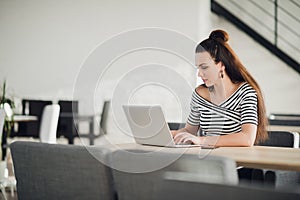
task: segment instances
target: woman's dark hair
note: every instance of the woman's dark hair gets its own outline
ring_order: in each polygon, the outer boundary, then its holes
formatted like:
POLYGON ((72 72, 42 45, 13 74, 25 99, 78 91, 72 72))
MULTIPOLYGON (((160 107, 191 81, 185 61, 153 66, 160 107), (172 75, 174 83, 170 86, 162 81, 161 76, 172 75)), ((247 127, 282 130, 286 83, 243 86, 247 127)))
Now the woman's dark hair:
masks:
POLYGON ((255 80, 243 65, 237 56, 228 43, 229 37, 225 31, 221 30, 213 30, 210 35, 208 39, 203 40, 200 44, 197 45, 196 49, 196 53, 204 52, 208 52, 216 64, 222 62, 225 67, 225 71, 233 83, 246 82, 254 88, 257 94, 258 102, 258 126, 256 139, 254 144, 257 144, 267 139, 268 136, 266 128, 267 128, 268 122, 266 115, 266 110, 262 93, 260 88, 258 84, 255 80))

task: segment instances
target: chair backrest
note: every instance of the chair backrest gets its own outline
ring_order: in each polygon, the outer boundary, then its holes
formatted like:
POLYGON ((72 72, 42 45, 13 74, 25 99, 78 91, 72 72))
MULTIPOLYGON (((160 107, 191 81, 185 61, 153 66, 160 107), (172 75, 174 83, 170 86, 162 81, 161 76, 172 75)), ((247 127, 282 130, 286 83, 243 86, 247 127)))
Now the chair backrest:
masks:
POLYGON ((262 143, 261 143, 258 145, 265 146, 271 146, 284 147, 288 147, 299 148, 299 134, 295 132, 283 131, 268 131, 268 139, 262 143))
POLYGON ((116 190, 118 193, 118 198, 123 200, 136 199, 155 199, 154 197, 155 193, 159 191, 159 184, 165 175, 170 176, 175 176, 181 179, 188 179, 197 182, 210 182, 228 184, 237 184, 238 182, 236 167, 236 163, 232 160, 222 157, 218 157, 208 156, 204 158, 200 158, 196 155, 190 155, 184 154, 184 155, 172 153, 136 151, 132 150, 130 151, 118 150, 112 153, 111 163, 116 190))
POLYGON ((40 133, 39 135, 40 139, 41 142, 50 143, 56 143, 56 137, 58 121, 59 116, 60 106, 56 104, 51 104, 53 105, 49 105, 45 106, 42 116, 41 122, 40 133))
POLYGON ((59 100, 58 102, 58 106, 59 104, 61 109, 60 112, 65 113, 78 113, 78 108, 79 110, 78 103, 80 103, 76 100, 59 100))
POLYGON ((43 110, 46 105, 52 104, 52 101, 48 100, 41 100, 27 99, 23 99, 22 102, 22 114, 27 115, 34 115, 39 117, 40 118, 42 114, 43 110))
POLYGON ((101 115, 100 124, 100 134, 102 135, 107 133, 107 124, 109 112, 110 105, 110 101, 108 100, 109 101, 104 101, 104 102, 101 115))
POLYGON ((26 199, 34 200, 38 199, 49 200, 57 199, 74 200, 90 199, 88 200, 100 199, 107 200, 114 199, 114 193, 112 183, 112 177, 110 168, 98 160, 106 162, 107 156, 110 150, 99 147, 55 144, 51 144, 34 142, 19 141, 11 144, 11 150, 14 166, 15 175, 17 180, 17 192, 19 200, 26 199))
POLYGON ((22 101, 22 114, 25 115, 30 115, 37 116, 38 120, 37 121, 27 122, 22 122, 18 123, 18 132, 16 133, 12 132, 11 136, 22 136, 33 137, 38 138, 39 136, 41 120, 42 114, 45 106, 48 105, 52 104, 52 101, 44 100, 24 99, 22 101))
POLYGON ((57 134, 58 137, 63 136, 64 136, 70 140, 73 140, 74 136, 78 136, 77 129, 75 124, 75 120, 74 116, 78 115, 79 106, 79 102, 76 100, 59 100, 58 103, 59 106, 60 104, 60 114, 58 123, 57 134))

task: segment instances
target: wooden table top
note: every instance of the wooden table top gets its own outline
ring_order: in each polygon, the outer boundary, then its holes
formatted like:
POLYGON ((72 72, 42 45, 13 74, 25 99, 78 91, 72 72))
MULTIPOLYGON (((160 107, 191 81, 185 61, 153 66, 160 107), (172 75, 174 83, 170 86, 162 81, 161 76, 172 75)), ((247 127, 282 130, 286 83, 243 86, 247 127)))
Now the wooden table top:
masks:
POLYGON ((141 145, 133 143, 128 144, 123 144, 111 145, 116 149, 135 150, 156 151, 180 153, 195 154, 199 155, 200 158, 211 155, 218 156, 227 157, 232 159, 236 161, 237 166, 241 166, 254 168, 277 169, 281 170, 300 171, 300 148, 292 148, 272 147, 264 146, 242 147, 221 147, 214 149, 201 149, 200 147, 182 148, 176 148, 162 147, 141 145))
POLYGON ((300 148, 288 148, 278 147, 256 146, 251 147, 224 147, 218 148, 212 151, 211 155, 216 155, 220 156, 229 157, 237 162, 237 165, 248 167, 257 168, 278 169, 283 170, 300 171, 300 148))

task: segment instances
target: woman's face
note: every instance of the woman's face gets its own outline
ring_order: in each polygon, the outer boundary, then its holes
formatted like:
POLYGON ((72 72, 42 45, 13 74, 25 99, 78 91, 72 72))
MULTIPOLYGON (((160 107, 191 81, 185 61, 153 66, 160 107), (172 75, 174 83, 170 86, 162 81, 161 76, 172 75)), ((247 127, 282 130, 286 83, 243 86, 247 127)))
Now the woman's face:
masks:
POLYGON ((204 51, 205 52, 196 53, 195 60, 195 64, 198 70, 198 77, 200 77, 203 81, 207 87, 213 86, 216 82, 220 80, 221 62, 220 62, 217 64, 215 64, 214 60, 213 60, 208 52, 204 51))

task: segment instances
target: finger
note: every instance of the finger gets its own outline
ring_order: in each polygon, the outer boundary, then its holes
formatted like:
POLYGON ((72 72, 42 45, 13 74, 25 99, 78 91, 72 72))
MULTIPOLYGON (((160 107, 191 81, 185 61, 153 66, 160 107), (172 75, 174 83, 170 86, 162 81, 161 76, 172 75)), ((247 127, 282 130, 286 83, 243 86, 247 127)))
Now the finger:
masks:
POLYGON ((175 135, 174 140, 175 143, 179 141, 182 137, 184 134, 185 133, 177 133, 179 134, 175 135))
POLYGON ((174 139, 178 138, 179 137, 183 137, 181 136, 187 133, 185 132, 179 132, 181 133, 177 133, 174 137, 174 139))
POLYGON ((182 143, 187 144, 192 144, 193 142, 193 138, 189 137, 185 138, 182 142, 182 143))
POLYGON ((190 136, 186 134, 182 136, 177 142, 177 144, 184 144, 185 142, 183 141, 188 140, 186 139, 190 137, 190 136))
POLYGON ((182 136, 177 136, 179 137, 174 138, 174 141, 176 144, 179 143, 182 138, 182 136))

